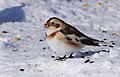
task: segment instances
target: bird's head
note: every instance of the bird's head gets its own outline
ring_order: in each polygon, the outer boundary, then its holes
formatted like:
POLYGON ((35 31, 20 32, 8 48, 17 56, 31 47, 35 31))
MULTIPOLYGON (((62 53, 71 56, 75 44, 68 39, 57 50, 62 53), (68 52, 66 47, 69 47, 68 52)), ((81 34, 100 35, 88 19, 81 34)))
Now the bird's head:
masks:
POLYGON ((46 33, 49 34, 53 33, 60 30, 65 28, 65 24, 67 24, 62 20, 56 17, 53 17, 48 20, 47 21, 44 25, 44 28, 46 28, 46 33))

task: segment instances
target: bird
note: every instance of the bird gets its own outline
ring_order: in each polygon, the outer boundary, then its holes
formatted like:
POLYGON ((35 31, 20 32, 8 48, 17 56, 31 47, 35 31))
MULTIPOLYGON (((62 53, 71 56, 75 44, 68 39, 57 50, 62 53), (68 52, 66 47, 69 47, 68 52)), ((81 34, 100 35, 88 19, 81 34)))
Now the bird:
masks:
POLYGON ((61 19, 57 17, 52 17, 48 19, 44 24, 45 31, 46 41, 55 54, 57 54, 58 57, 59 55, 58 59, 55 60, 61 60, 66 58, 66 55, 69 55, 69 57, 72 57, 71 54, 78 52, 83 48, 86 46, 98 46, 100 47, 99 43, 104 41, 98 41, 100 40, 94 39, 92 38, 87 36, 78 30, 78 29, 71 25, 67 23, 61 19), (63 57, 60 57, 61 56, 63 57))

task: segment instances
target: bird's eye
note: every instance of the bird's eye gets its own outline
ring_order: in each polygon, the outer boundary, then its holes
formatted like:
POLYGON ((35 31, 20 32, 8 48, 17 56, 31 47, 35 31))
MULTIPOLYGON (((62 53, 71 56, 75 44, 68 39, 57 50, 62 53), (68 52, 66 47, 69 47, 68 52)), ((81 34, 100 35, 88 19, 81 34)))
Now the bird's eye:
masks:
POLYGON ((60 24, 56 24, 55 27, 58 28, 60 27, 60 24))
POLYGON ((55 22, 51 22, 51 25, 55 24, 53 23, 55 22))

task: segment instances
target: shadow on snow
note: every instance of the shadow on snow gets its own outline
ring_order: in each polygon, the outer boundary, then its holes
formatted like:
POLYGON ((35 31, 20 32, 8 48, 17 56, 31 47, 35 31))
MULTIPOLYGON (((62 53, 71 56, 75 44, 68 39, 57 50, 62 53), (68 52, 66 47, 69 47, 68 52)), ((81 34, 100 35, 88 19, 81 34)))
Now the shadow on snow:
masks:
POLYGON ((77 58, 84 58, 85 57, 94 55, 96 53, 105 52, 109 52, 109 50, 101 50, 99 51, 92 51, 80 52, 74 54, 74 57, 77 58))
POLYGON ((3 9, 5 10, 0 11, 0 24, 7 22, 20 22, 24 21, 25 17, 25 14, 23 9, 22 8, 24 5, 20 6, 19 6, 3 9))

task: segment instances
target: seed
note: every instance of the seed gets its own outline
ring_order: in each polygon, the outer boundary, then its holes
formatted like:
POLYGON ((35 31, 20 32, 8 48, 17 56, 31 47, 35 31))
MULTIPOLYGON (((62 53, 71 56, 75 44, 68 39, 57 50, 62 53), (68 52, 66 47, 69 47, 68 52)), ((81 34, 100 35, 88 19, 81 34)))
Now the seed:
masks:
POLYGON ((109 47, 113 48, 112 44, 111 46, 110 44, 109 47))
POLYGON ((55 56, 50 56, 53 58, 55 58, 55 56))
POLYGON ((104 39, 102 40, 106 40, 108 39, 104 39))
POLYGON ((115 43, 111 43, 114 45, 115 45, 115 43))
POLYGON ((91 61, 88 59, 83 63, 87 63, 91 61))
POLYGON ((43 49, 46 49, 46 47, 43 47, 43 49))
POLYGON ((21 68, 20 71, 22 71, 22 72, 26 69, 21 68))
POLYGON ((39 41, 43 41, 41 38, 39 41))
POLYGON ((109 46, 107 45, 102 45, 105 46, 109 46))
POLYGON ((90 63, 94 63, 94 61, 90 61, 90 63))
POLYGON ((2 33, 8 33, 8 31, 2 31, 2 33))
POLYGON ((107 33, 107 31, 102 31, 102 33, 107 33))

